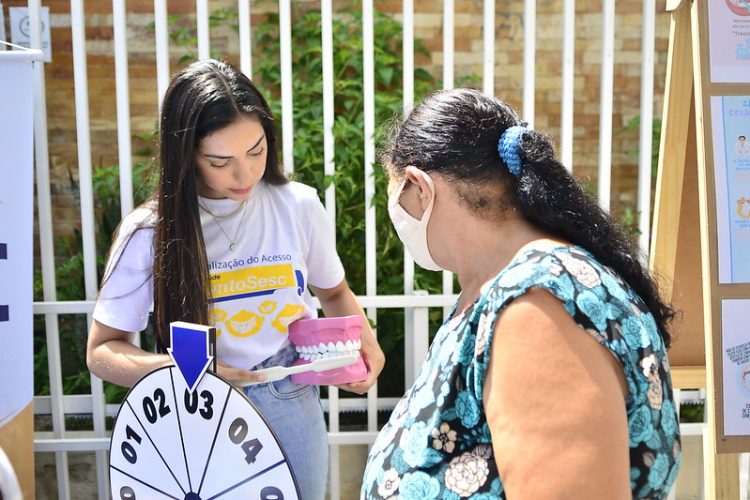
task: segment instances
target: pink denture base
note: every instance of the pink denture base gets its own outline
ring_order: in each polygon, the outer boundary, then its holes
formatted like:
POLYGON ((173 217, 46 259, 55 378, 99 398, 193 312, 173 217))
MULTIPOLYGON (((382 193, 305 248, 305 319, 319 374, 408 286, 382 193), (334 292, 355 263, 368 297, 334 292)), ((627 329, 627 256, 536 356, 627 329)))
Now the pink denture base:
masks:
MULTIPOLYGON (((289 324, 289 339, 295 346, 313 346, 332 343, 352 341, 361 341, 363 321, 362 316, 353 316, 321 318, 299 320, 289 324)), ((354 364, 319 372, 312 371, 299 373, 291 375, 291 379, 294 383, 317 385, 338 385, 361 381, 367 379, 367 369, 361 355, 354 364)), ((301 358, 294 362, 293 366, 311 363, 301 358)))

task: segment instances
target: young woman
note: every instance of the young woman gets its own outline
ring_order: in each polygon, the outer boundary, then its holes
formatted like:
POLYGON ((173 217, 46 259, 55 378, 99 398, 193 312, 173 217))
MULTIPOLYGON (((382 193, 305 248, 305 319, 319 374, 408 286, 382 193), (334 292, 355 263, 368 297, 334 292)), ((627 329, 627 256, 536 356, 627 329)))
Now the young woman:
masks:
MULTIPOLYGON (((219 374, 233 381, 264 381, 252 371, 268 366, 287 365, 295 361, 295 352, 287 338, 288 324, 300 318, 317 316, 310 290, 319 300, 326 317, 363 314, 344 278, 344 271, 333 244, 333 233, 314 189, 287 180, 278 163, 275 125, 268 104, 249 79, 231 65, 215 60, 203 60, 190 65, 173 78, 163 101, 160 124, 159 183, 157 196, 123 219, 112 248, 89 334, 86 362, 98 377, 128 387, 149 372, 172 362, 164 350, 169 344, 169 325, 173 320, 216 325, 219 374), (132 344, 135 333, 145 328, 152 305, 159 353, 147 353, 132 344)), ((327 476, 327 435, 317 387, 295 385, 287 378, 280 381, 246 387, 245 393, 258 407, 281 440, 305 498, 323 499, 327 476)), ((371 330, 365 326, 361 351, 369 370, 366 380, 341 387, 360 394, 367 391, 382 369, 385 359, 371 330)))
POLYGON ((449 319, 439 328, 418 378, 395 409, 370 452, 362 492, 364 498, 425 499, 429 498, 592 499, 664 498, 675 480, 681 457, 679 432, 666 350, 670 340, 667 324, 673 313, 658 297, 656 286, 638 259, 637 251, 612 220, 553 157, 553 150, 547 138, 525 127, 507 104, 467 88, 438 92, 425 99, 394 133, 383 157, 390 179, 389 211, 396 230, 416 262, 427 269, 446 269, 456 273, 462 290, 449 319))

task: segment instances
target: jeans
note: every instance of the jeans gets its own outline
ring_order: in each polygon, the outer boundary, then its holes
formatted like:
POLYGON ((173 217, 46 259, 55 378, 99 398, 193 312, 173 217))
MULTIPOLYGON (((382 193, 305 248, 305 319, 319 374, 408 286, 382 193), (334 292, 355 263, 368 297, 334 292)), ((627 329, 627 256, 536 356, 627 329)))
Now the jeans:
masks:
MULTIPOLYGON (((328 475, 328 450, 327 431, 317 386, 295 384, 287 377, 277 381, 245 387, 244 392, 263 416, 273 430, 285 453, 297 482, 302 500, 324 500, 328 475)), ((294 347, 290 345, 257 365, 253 369, 275 366, 289 366, 297 357, 294 347)))

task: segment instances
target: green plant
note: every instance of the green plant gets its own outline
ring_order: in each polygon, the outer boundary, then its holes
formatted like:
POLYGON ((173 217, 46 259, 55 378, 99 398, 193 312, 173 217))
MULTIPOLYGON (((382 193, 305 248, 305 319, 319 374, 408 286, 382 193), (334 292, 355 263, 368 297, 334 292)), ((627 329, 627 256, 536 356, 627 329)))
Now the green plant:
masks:
MULTIPOLYGON (((197 45, 198 41, 196 31, 194 19, 190 19, 185 16, 173 14, 167 16, 167 23, 170 42, 172 46, 177 47, 183 52, 178 60, 178 64, 182 65, 197 59, 197 45)), ((209 14, 209 28, 215 27, 236 22, 238 15, 237 11, 232 9, 219 9, 209 14)), ((211 57, 216 58, 221 55, 215 48, 211 47, 209 51, 211 57)), ((155 23, 151 22, 146 25, 147 30, 155 30, 155 23)))
MULTIPOLYGON (((351 4, 338 11, 333 24, 335 117, 335 174, 327 177, 323 171, 322 75, 320 14, 316 11, 304 11, 295 6, 292 30, 293 35, 294 153, 295 179, 315 187, 322 196, 328 186, 335 185, 338 250, 344 264, 352 289, 359 294, 365 293, 365 236, 363 71, 361 13, 351 4)), ((375 122, 383 125, 375 132, 378 145, 385 136, 387 124, 401 113, 402 98, 401 49, 401 23, 378 12, 375 17, 375 122)), ((377 281, 379 294, 398 294, 403 292, 403 248, 389 222, 386 207, 386 178, 382 168, 374 165, 376 221, 378 232, 377 281)), ((281 117, 278 16, 270 13, 266 21, 254 26, 254 77, 276 116, 281 117)), ((97 248, 101 253, 97 260, 100 277, 111 236, 120 218, 118 166, 106 166, 94 170, 94 186, 96 202, 97 248)), ((389 362, 380 380, 380 394, 394 396, 403 394, 403 366, 404 314, 398 309, 381 309, 378 316, 379 339, 389 362)), ((64 375, 66 393, 90 391, 88 372, 85 366, 85 318, 79 316, 60 323, 63 357, 70 360, 64 375)), ((81 235, 77 232, 74 238, 58 241, 58 254, 67 256, 57 269, 58 291, 61 301, 84 297, 81 235)), ((181 66, 196 59, 195 26, 179 16, 169 16, 171 44, 182 51, 181 66)), ((39 318, 36 330, 36 395, 49 392, 43 318, 39 318)), ((150 161, 144 160, 134 165, 134 183, 146 185, 134 191, 137 204, 151 193, 153 187, 148 176, 150 161)), ((441 290, 441 274, 416 270, 415 287, 435 293, 441 290)), ((236 11, 220 8, 210 14, 210 25, 238 29, 236 11)), ((435 88, 434 78, 424 70, 415 70, 415 101, 435 88)), ((106 402, 120 402, 125 393, 125 389, 105 383, 106 402)), ((442 320, 442 311, 431 312, 432 331, 442 320)), ((148 147, 136 153, 140 158, 150 158, 154 152, 148 147)), ((414 45, 417 52, 430 56, 418 39, 414 45)), ((41 296, 41 273, 36 276, 37 296, 41 296)), ((139 137, 147 144, 153 144, 153 136, 139 137)), ((71 176, 71 189, 77 193, 78 185, 71 176)), ((212 58, 221 56, 212 51, 212 58)))
MULTIPOLYGON (((324 174, 321 20, 318 10, 303 11, 296 5, 293 14, 293 53, 292 57, 294 122, 294 179, 317 188, 320 195, 333 183, 336 193, 336 212, 337 248, 347 273, 347 279, 355 293, 364 294, 366 290, 365 245, 364 111, 362 22, 360 11, 352 4, 337 10, 333 25, 334 121, 333 132, 335 139, 335 174, 330 176, 324 174)), ((401 23, 390 17, 376 12, 374 21, 375 59, 375 123, 381 124, 376 133, 376 143, 382 143, 389 122, 402 111, 401 23)), ((377 285, 379 294, 403 294, 403 248, 391 226, 386 209, 386 178, 380 165, 374 165, 376 221, 378 230, 377 285)), ((271 13, 266 21, 254 26, 254 79, 277 118, 281 117, 278 15, 271 13)), ((390 363, 380 380, 380 392, 387 395, 403 394, 403 365, 396 361, 403 359, 404 321, 403 311, 392 309, 379 310, 377 321, 380 343, 390 363)), ((439 274, 416 270, 415 287, 433 293, 440 292, 442 279, 439 274)), ((415 102, 435 88, 434 78, 422 69, 415 69, 415 102)), ((223 23, 237 30, 236 15, 218 9, 210 15, 217 25, 223 23)), ((433 331, 442 320, 442 310, 431 312, 433 331)), ((415 44, 416 52, 430 55, 418 39, 415 44)), ((180 35, 183 41, 192 43, 193 37, 180 35)))
POLYGON ((631 207, 626 207, 622 212, 620 216, 620 223, 624 231, 633 238, 637 238, 640 234, 639 223, 639 216, 640 212, 635 210, 631 207))
MULTIPOLYGON (((88 328, 86 315, 60 315, 58 320, 63 392, 67 394, 80 394, 90 392, 90 379, 85 360, 85 350, 88 328)), ((111 243, 111 238, 121 217, 119 194, 119 169, 116 165, 97 167, 92 174, 92 184, 94 196, 96 245, 99 252, 96 259, 98 277, 102 276, 106 253, 111 243)), ((55 270, 57 300, 63 301, 80 300, 85 297, 82 235, 80 229, 75 229, 72 237, 58 237, 55 242, 55 252, 60 261, 55 270)), ((35 395, 49 394, 49 377, 44 317, 38 315, 35 319, 34 339, 35 395)), ((135 163, 133 167, 134 202, 140 205, 154 190, 150 175, 152 165, 150 160, 143 160, 135 163)), ((34 277, 34 300, 41 300, 43 288, 41 270, 36 270, 34 277)), ((79 184, 70 172, 69 177, 70 190, 80 205, 79 184)), ((149 147, 136 151, 136 156, 150 158, 154 152, 149 147)))
MULTIPOLYGON (((650 155, 651 161, 652 190, 650 198, 651 212, 653 211, 653 205, 655 186, 655 180, 657 175, 661 133, 661 118, 655 117, 652 123, 652 142, 650 155)), ((641 233, 639 228, 638 221, 641 212, 630 206, 626 206, 622 211, 620 217, 620 221, 623 228, 632 238, 637 238, 641 233)), ((620 129, 620 133, 632 135, 640 131, 641 115, 637 115, 629 120, 625 126, 620 129)), ((625 151, 626 156, 637 160, 641 154, 639 149, 625 151)))
MULTIPOLYGON (((658 158, 659 154, 662 122, 660 117, 653 118, 652 127, 652 143, 650 156, 651 158, 651 172, 653 177, 656 177, 658 168, 658 158)), ((625 133, 632 134, 636 132, 639 132, 641 120, 640 115, 637 115, 629 120, 625 126, 620 129, 621 133, 625 133)), ((640 150, 629 150, 625 152, 627 156, 633 158, 639 158, 640 150)))
MULTIPOLYGON (((318 189, 320 195, 332 182, 336 193, 336 210, 337 248, 345 267, 350 285, 357 295, 366 293, 365 238, 365 224, 364 131, 363 49, 361 26, 361 12, 350 6, 339 11, 333 22, 334 123, 333 127, 335 175, 328 177, 323 173, 323 127, 321 47, 321 20, 319 11, 296 12, 292 32, 295 38, 293 55, 294 135, 294 158, 295 178, 318 189)), ((388 16, 376 13, 374 21, 374 41, 375 123, 380 124, 375 139, 378 144, 383 141, 389 121, 401 114, 402 104, 401 23, 388 16)), ((403 248, 391 226, 387 213, 386 178, 380 165, 374 165, 377 241, 377 289, 379 294, 403 294, 403 248)), ((377 320, 379 339, 389 365, 380 380, 380 392, 389 395, 403 394, 403 343, 404 337, 403 310, 387 309, 379 312, 377 320)), ((277 116, 281 114, 280 101, 277 97, 280 80, 278 59, 279 45, 277 34, 278 19, 272 14, 267 22, 255 28, 258 65, 253 73, 277 116)), ((440 291, 441 278, 440 274, 417 271, 415 287, 435 293, 440 291)), ((436 86, 434 80, 425 70, 417 69, 415 73, 415 100, 420 99, 436 86)), ((429 54, 417 40, 414 50, 429 54)), ((440 323, 441 311, 436 311, 434 321, 440 323)))
POLYGON ((682 404, 680 407, 680 422, 685 423, 696 423, 705 422, 704 411, 705 413, 705 404, 682 404))

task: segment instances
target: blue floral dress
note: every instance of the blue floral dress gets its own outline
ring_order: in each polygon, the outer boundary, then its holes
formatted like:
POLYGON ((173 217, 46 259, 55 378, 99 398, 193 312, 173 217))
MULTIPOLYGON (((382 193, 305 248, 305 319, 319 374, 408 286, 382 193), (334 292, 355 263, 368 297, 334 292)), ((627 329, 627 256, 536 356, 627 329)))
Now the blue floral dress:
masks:
POLYGON ((482 391, 488 365, 494 325, 503 307, 532 288, 544 289, 556 296, 579 326, 614 354, 622 366, 629 390, 625 403, 629 428, 631 490, 633 498, 659 499, 666 496, 677 475, 681 458, 679 430, 666 351, 653 317, 641 299, 611 270, 601 265, 586 251, 578 247, 561 246, 550 250, 530 249, 517 256, 495 279, 470 310, 445 322, 438 331, 415 383, 399 402, 377 438, 369 455, 362 488, 362 498, 395 498, 406 500, 506 498, 492 450, 492 440, 484 411, 482 391))

